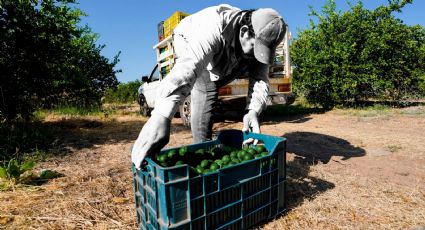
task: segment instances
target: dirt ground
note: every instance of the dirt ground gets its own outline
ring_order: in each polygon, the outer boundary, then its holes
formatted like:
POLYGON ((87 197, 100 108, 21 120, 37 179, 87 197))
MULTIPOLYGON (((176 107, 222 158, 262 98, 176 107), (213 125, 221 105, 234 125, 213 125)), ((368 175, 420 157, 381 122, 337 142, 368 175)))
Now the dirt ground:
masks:
MULTIPOLYGON (((267 115, 262 118, 262 133, 287 137, 288 211, 275 219, 255 227, 259 229, 409 229, 419 226, 425 226, 425 106, 380 111, 354 110, 345 109, 304 115, 267 115)), ((35 171, 45 168, 50 168, 63 173, 64 177, 51 180, 39 186, 17 186, 0 193, 0 229, 137 229, 130 158, 130 149, 146 119, 131 113, 127 115, 88 117, 47 116, 45 120, 46 124, 59 127, 62 131, 55 141, 60 143, 52 152, 54 156, 38 164, 35 171)), ((174 119, 169 147, 192 143, 190 130, 182 125, 179 119, 174 119)), ((214 130, 241 129, 242 123, 230 119, 214 124, 214 130)))

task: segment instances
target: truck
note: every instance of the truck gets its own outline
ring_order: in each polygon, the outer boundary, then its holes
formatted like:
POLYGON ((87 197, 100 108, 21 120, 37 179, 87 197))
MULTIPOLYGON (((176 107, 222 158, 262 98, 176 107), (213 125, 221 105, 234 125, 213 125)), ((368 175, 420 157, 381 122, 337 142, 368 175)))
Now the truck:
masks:
MULTIPOLYGON (((181 19, 188 15, 184 13, 177 11, 171 17, 159 24, 159 32, 162 27, 162 33, 158 32, 159 42, 152 47, 156 53, 156 63, 149 76, 142 76, 142 84, 138 90, 138 101, 140 108, 140 114, 144 116, 148 116, 154 107, 155 103, 156 91, 160 83, 167 75, 176 62, 176 58, 174 54, 172 35, 172 31, 181 19)), ((276 47, 276 56, 274 62, 269 68, 269 93, 267 101, 267 106, 284 105, 292 104, 295 100, 295 96, 292 92, 292 70, 290 60, 289 41, 290 43, 290 34, 288 26, 283 41, 276 47)), ((215 113, 222 113, 228 111, 243 111, 246 105, 246 98, 248 93, 249 81, 248 76, 241 76, 228 84, 220 88, 218 93, 219 95, 215 113)), ((191 114, 190 105, 190 95, 183 100, 179 106, 178 113, 184 125, 190 126, 190 118, 191 114)))

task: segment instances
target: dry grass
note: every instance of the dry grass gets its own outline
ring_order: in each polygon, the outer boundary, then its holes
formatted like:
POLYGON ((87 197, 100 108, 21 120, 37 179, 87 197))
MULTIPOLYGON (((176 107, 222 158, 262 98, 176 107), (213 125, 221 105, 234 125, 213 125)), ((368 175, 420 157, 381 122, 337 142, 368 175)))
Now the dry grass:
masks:
MULTIPOLYGON (((372 178, 365 178, 358 174, 350 174, 330 172, 324 163, 311 167, 310 173, 304 178, 299 178, 294 181, 289 175, 289 189, 290 209, 287 215, 265 225, 263 229, 298 229, 408 229, 417 225, 424 225, 425 217, 425 194, 423 190, 417 186, 408 188, 386 183, 372 178)), ((296 163, 288 167, 302 168, 306 166, 296 163)))
POLYGON ((63 228, 70 229, 91 227, 95 229, 114 228, 119 229, 130 228, 134 223, 131 213, 132 183, 129 167, 118 166, 124 162, 128 162, 127 156, 119 154, 125 148, 122 144, 117 146, 108 145, 91 151, 83 151, 40 165, 40 167, 52 167, 61 172, 65 173, 65 177, 57 179, 41 186, 39 190, 31 191, 27 189, 20 189, 13 191, 3 192, 0 196, 0 200, 6 208, 6 217, 12 218, 13 226, 19 226, 19 228, 26 228, 30 226, 36 226, 53 229, 63 228), (122 215, 124 209, 127 215, 122 215))
MULTIPOLYGON (((424 114, 422 108, 405 112, 401 110, 389 111, 385 119, 359 120, 358 116, 334 111, 323 114, 304 115, 306 117, 277 118, 263 121, 262 132, 274 135, 285 135, 288 139, 288 212, 269 222, 256 227, 260 229, 408 229, 418 225, 425 225, 425 138, 422 133, 425 129, 424 114), (370 149, 388 149, 387 154, 375 155, 370 149)), ((51 168, 65 174, 65 177, 55 179, 39 186, 32 187, 24 186, 11 187, 8 191, 0 192, 0 229, 137 229, 136 224, 132 176, 130 168, 130 148, 138 134, 146 119, 131 113, 102 116, 85 117, 45 116, 46 123, 61 128, 64 134, 59 137, 62 144, 55 152, 56 156, 38 164, 36 169, 51 168)), ((191 140, 190 130, 182 126, 179 120, 174 120, 169 146, 189 144, 191 140)), ((242 123, 226 121, 215 125, 214 129, 242 128, 242 123)))

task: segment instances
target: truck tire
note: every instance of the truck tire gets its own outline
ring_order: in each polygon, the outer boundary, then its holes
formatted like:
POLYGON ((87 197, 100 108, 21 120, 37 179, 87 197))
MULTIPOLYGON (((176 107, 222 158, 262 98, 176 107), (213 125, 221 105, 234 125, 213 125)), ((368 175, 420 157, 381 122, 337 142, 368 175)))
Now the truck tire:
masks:
POLYGON ((286 105, 290 105, 294 103, 296 98, 295 99, 295 94, 291 93, 287 95, 286 100, 286 105))
POLYGON ((144 95, 142 93, 139 97, 140 113, 142 116, 146 116, 144 117, 150 116, 150 109, 146 101, 146 99, 144 95))
POLYGON ((180 114, 180 117, 182 121, 183 125, 190 127, 191 113, 191 98, 189 95, 188 97, 184 99, 184 100, 180 106, 179 110, 180 114))

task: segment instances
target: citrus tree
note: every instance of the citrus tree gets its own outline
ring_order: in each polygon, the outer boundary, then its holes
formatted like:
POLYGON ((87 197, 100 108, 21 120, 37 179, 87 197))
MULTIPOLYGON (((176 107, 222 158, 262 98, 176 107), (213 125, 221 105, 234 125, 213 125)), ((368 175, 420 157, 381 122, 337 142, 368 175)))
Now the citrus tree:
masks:
POLYGON ((311 102, 319 104, 325 107, 331 107, 335 105, 354 103, 372 98, 391 100, 401 100, 407 97, 425 95, 424 84, 425 68, 424 55, 425 31, 423 27, 405 25, 401 20, 394 17, 393 12, 400 12, 404 6, 412 1, 390 0, 388 6, 381 6, 373 10, 365 9, 361 1, 354 5, 350 4, 350 8, 347 12, 337 11, 335 1, 328 0, 320 13, 311 8, 311 18, 309 27, 300 33, 291 46, 291 55, 294 66, 294 87, 297 94, 303 95, 311 102))
POLYGON ((117 72, 114 68, 118 61, 118 55, 111 61, 100 54, 104 46, 95 44, 97 37, 88 26, 79 26, 80 19, 85 14, 75 7, 75 0, 0 0, 0 118, 10 120, 20 117, 29 119, 33 111, 38 107, 51 107, 61 102, 78 103, 82 106, 98 103, 105 90, 118 84, 116 77, 117 72))

